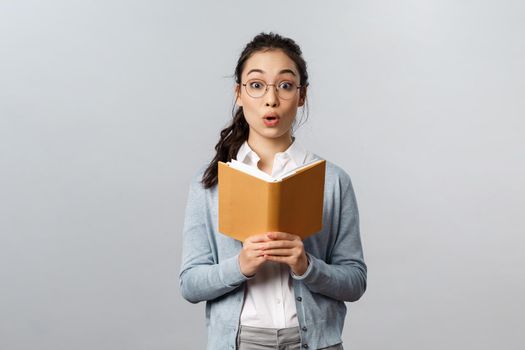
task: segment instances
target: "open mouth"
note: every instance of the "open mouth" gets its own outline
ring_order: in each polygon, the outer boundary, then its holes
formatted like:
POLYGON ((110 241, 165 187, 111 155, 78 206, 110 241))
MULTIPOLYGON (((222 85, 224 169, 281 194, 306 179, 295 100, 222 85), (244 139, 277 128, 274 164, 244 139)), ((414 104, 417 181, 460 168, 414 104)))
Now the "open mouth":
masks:
POLYGON ((264 123, 267 127, 271 127, 276 126, 279 122, 279 117, 277 116, 265 116, 263 119, 264 123))

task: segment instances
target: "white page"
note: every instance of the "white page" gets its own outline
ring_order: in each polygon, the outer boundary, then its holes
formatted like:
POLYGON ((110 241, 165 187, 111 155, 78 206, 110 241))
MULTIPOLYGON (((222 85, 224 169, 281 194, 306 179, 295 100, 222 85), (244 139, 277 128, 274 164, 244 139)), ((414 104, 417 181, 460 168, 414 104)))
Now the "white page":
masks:
POLYGON ((321 161, 321 159, 316 159, 312 161, 311 161, 293 169, 281 175, 278 179, 280 181, 290 176, 291 176, 297 172, 301 169, 310 165, 321 161))
POLYGON ((283 179, 293 175, 302 168, 321 161, 321 159, 317 159, 305 164, 295 168, 285 173, 278 177, 273 177, 259 169, 246 164, 236 160, 232 158, 232 161, 226 164, 231 167, 244 172, 253 176, 261 179, 268 182, 278 182, 283 180, 283 179))
POLYGON ((227 163, 229 166, 238 170, 242 171, 255 177, 259 178, 268 182, 274 182, 277 180, 276 179, 259 169, 246 164, 241 162, 234 159, 232 159, 232 161, 227 163))

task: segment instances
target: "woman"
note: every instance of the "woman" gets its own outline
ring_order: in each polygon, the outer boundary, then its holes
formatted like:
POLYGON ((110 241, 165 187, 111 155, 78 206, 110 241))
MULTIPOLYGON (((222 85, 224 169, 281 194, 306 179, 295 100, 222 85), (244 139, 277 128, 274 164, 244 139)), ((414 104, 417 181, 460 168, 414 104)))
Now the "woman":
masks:
POLYGON ((261 33, 248 43, 238 61, 235 73, 236 110, 231 125, 221 131, 214 159, 199 171, 191 184, 185 216, 182 265, 180 275, 180 286, 183 297, 193 303, 206 301, 206 322, 208 329, 208 350, 236 349, 245 350, 268 349, 342 349, 341 335, 346 313, 345 301, 356 301, 365 293, 367 268, 364 261, 360 237, 357 204, 349 175, 333 163, 326 161, 325 187, 322 231, 302 241, 297 235, 284 232, 256 232, 242 243, 218 232, 217 228, 218 196, 217 191, 218 161, 225 162, 236 159, 272 175, 277 176, 320 157, 302 148, 293 135, 297 109, 305 105, 308 82, 306 65, 299 47, 293 40, 271 33, 261 33))

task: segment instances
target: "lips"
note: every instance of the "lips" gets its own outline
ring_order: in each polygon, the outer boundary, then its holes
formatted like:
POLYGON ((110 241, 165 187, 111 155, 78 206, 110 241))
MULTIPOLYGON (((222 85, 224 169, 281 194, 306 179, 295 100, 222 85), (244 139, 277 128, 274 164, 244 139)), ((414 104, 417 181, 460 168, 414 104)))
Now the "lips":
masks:
POLYGON ((280 119, 279 115, 278 115, 274 113, 269 113, 265 115, 264 114, 263 120, 265 125, 268 126, 274 126, 278 124, 280 119))

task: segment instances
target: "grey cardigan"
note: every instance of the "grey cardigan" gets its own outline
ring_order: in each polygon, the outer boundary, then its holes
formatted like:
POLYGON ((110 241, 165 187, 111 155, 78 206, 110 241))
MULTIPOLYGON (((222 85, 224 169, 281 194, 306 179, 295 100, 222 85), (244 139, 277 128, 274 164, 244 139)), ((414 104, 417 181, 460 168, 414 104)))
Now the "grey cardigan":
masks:
MULTIPOLYGON (((341 343, 341 335, 346 314, 346 302, 357 301, 366 290, 367 267, 364 260, 360 236, 358 208, 350 177, 343 169, 326 160, 325 186, 322 230, 304 240, 304 246, 310 265, 305 275, 297 276, 292 274, 293 288, 296 299, 297 314, 301 331, 301 346, 306 349, 319 349, 341 343)), ((205 167, 201 167, 191 182, 185 214, 182 261, 179 279, 182 296, 191 303, 206 301, 206 323, 208 331, 208 350, 235 349, 247 277, 241 273, 238 258, 243 243, 218 232, 218 195, 217 186, 207 190, 200 184, 205 167)))

